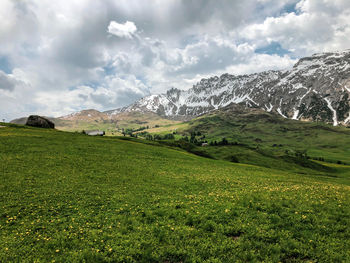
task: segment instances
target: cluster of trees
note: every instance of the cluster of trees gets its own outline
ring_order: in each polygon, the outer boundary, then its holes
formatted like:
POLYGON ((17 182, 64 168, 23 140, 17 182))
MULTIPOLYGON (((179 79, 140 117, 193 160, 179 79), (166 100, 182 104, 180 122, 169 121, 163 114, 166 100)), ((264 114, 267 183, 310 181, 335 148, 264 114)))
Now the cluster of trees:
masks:
POLYGON ((205 141, 199 140, 194 137, 191 136, 190 138, 187 136, 185 136, 180 139, 187 142, 189 142, 196 145, 200 145, 205 142, 207 141, 205 141))
POLYGON ((200 131, 193 131, 190 133, 191 137, 201 136, 202 135, 200 131))
POLYGON ((339 160, 335 161, 329 160, 325 160, 325 158, 323 157, 314 157, 311 159, 330 163, 342 164, 347 165, 344 161, 339 160))
POLYGON ((125 128, 127 129, 122 128, 122 132, 123 136, 126 136, 127 135, 131 137, 136 137, 137 139, 137 134, 132 134, 135 132, 142 131, 146 129, 149 129, 149 126, 143 126, 141 127, 140 127, 136 129, 130 128, 125 128))
POLYGON ((293 155, 298 158, 301 159, 310 159, 310 158, 307 154, 307 150, 297 150, 293 151, 286 149, 285 152, 285 154, 289 156, 293 156, 293 155))
POLYGON ((226 138, 222 138, 222 140, 218 142, 219 141, 214 140, 216 141, 212 141, 208 144, 211 146, 219 146, 236 144, 238 143, 229 143, 227 139, 226 138))
POLYGON ((144 135, 147 140, 154 140, 152 141, 159 140, 171 140, 175 139, 174 135, 172 134, 166 134, 162 136, 163 135, 156 134, 152 135, 152 134, 147 133, 145 134, 144 135))
MULTIPOLYGON (((189 136, 183 136, 180 140, 199 146, 202 146, 203 143, 208 143, 208 145, 213 146, 238 145, 237 144, 239 143, 235 142, 229 142, 225 137, 218 141, 211 141, 209 144, 208 141, 204 139, 206 138, 204 134, 203 134, 199 131, 192 131, 189 136)), ((149 133, 145 131, 143 132, 138 133, 138 135, 143 137, 147 139, 148 140, 156 141, 157 140, 175 140, 175 136, 173 135, 177 134, 177 130, 171 133, 163 135, 157 134, 149 134, 149 133)), ((143 126, 137 130, 127 129, 125 130, 126 134, 130 135, 130 136, 134 137, 130 131, 142 131, 143 126)))
POLYGON ((128 136, 134 137, 133 132, 135 131, 133 129, 129 129, 129 128, 126 129, 122 128, 122 132, 123 136, 130 135, 128 136))
POLYGON ((197 145, 201 145, 203 143, 207 143, 206 139, 205 141, 204 138, 205 140, 205 135, 201 135, 203 134, 199 131, 197 132, 198 131, 193 131, 190 133, 190 137, 186 136, 182 137, 181 140, 192 143, 193 144, 197 145), (196 136, 201 136, 200 138, 196 138, 196 136))
POLYGON ((223 138, 219 141, 215 140, 216 141, 211 141, 208 144, 208 141, 202 139, 205 139, 205 136, 202 137, 198 139, 194 137, 189 138, 190 137, 186 136, 180 139, 194 144, 200 146, 204 143, 206 143, 210 146, 219 146, 232 145, 236 145, 239 143, 235 142, 229 142, 225 137, 223 138))
MULTIPOLYGON (((188 141, 192 143, 197 145, 201 145, 204 143, 208 143, 208 141, 204 139, 207 138, 199 131, 193 131, 190 133, 191 137, 189 138, 186 136, 182 138, 183 140, 188 141), (197 136, 201 136, 200 138, 196 138, 197 136)), ((220 140, 216 141, 218 140, 210 141, 211 142, 207 145, 214 146, 219 146, 232 145, 236 145, 239 143, 235 142, 229 142, 225 137, 220 140)))
POLYGON ((309 156, 307 154, 307 150, 296 150, 295 153, 295 157, 302 159, 309 159, 309 156))
POLYGON ((292 151, 294 150, 287 150, 289 149, 285 150, 285 154, 289 156, 293 156, 301 160, 307 160, 309 159, 316 160, 324 162, 333 163, 342 164, 346 165, 346 163, 340 160, 335 161, 329 160, 325 160, 325 158, 323 157, 312 157, 308 156, 307 151, 308 150, 298 150, 292 151))

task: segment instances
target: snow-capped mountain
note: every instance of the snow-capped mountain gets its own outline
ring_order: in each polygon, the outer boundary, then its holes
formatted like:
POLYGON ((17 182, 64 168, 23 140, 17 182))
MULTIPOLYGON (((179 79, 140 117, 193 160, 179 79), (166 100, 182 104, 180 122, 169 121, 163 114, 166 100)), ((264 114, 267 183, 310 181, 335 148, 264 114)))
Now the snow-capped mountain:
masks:
POLYGON ((247 75, 236 76, 228 74, 217 76, 202 80, 187 91, 171 88, 165 94, 146 96, 135 103, 123 108, 106 112, 111 115, 122 112, 139 111, 151 111, 163 116, 171 117, 180 116, 196 116, 225 106, 231 103, 239 103, 247 106, 276 112, 286 118, 329 122, 334 125, 343 124, 350 124, 350 50, 340 52, 316 54, 312 56, 300 59, 290 71, 269 71, 247 75))

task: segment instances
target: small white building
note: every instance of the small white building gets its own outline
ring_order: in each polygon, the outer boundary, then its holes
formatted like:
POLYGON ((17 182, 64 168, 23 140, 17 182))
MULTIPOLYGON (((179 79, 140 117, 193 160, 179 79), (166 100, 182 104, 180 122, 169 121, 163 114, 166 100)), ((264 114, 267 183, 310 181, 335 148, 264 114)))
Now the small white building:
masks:
POLYGON ((86 131, 83 131, 84 134, 91 136, 103 136, 105 135, 105 131, 95 130, 90 130, 86 131))

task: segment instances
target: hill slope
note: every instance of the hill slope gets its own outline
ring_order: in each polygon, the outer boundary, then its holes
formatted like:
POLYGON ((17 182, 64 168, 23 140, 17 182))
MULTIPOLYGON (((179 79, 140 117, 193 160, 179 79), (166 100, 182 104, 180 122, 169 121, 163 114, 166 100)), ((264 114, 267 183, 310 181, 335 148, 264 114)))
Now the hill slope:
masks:
POLYGON ((312 123, 286 119, 273 112, 268 112, 258 109, 250 109, 240 105, 232 104, 217 110, 212 111, 188 122, 171 126, 147 130, 144 131, 154 134, 161 134, 176 133, 176 139, 184 139, 186 135, 189 139, 194 133, 196 141, 209 143, 209 147, 201 147, 201 150, 215 158, 235 161, 280 169, 297 170, 309 168, 314 168, 318 171, 323 170, 309 162, 311 161, 306 159, 307 155, 313 159, 336 163, 337 162, 350 164, 350 150, 348 146, 350 143, 350 129, 342 127, 335 127, 322 123, 312 123), (221 142, 224 137, 228 141, 228 145, 215 145, 221 142), (294 157, 304 157, 300 159, 294 157))
POLYGON ((125 262, 237 262, 259 261, 288 262, 309 261, 326 262, 349 261, 350 198, 349 178, 331 178, 302 175, 245 165, 207 159, 169 148, 104 137, 91 137, 78 134, 13 126, 0 129, 0 214, 0 261, 46 261, 125 262))

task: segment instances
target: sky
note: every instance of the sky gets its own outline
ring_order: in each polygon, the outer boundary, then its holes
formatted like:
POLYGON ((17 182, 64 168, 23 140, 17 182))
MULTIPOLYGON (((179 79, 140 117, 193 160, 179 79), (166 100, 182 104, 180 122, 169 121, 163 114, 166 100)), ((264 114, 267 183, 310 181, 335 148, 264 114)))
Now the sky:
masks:
POLYGON ((171 88, 188 89, 200 79, 227 73, 236 75, 247 74, 269 70, 289 70, 299 58, 321 52, 350 49, 350 0, 142 0, 7 0, 0 0, 0 118, 8 121, 14 118, 37 114, 57 117, 84 109, 110 110, 128 105, 147 95, 162 93, 171 88))

